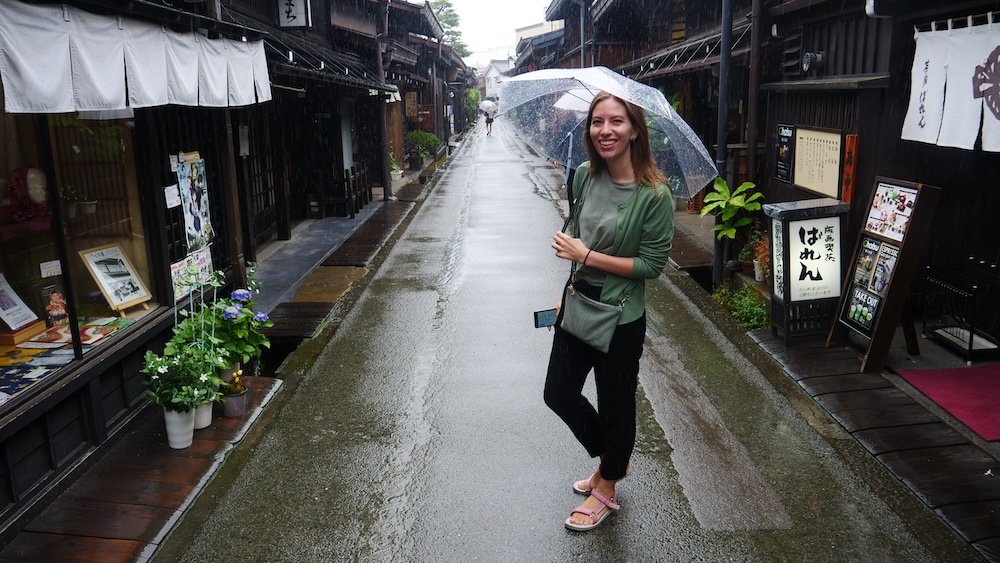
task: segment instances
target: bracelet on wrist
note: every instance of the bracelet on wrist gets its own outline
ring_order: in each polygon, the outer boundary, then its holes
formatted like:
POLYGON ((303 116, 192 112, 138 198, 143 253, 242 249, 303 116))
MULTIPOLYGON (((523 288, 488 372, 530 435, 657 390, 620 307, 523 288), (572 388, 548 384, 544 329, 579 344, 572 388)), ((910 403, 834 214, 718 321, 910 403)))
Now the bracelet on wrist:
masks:
POLYGON ((581 264, 585 266, 590 255, 593 249, 588 249, 588 251, 585 256, 585 257, 581 263, 581 264))

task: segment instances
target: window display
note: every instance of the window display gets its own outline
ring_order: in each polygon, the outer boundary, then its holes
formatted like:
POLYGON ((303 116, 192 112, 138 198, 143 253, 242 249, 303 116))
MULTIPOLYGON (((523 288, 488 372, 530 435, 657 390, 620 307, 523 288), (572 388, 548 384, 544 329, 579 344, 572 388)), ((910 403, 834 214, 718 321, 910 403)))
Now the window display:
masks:
POLYGON ((150 310, 155 298, 149 288, 150 270, 136 177, 130 119, 98 121, 84 120, 71 115, 33 115, 0 113, 0 405, 37 383, 57 378, 62 367, 84 360, 92 350, 106 344, 150 310), (73 334, 77 333, 82 356, 78 357, 73 334), (76 319, 78 331, 70 323, 76 319))

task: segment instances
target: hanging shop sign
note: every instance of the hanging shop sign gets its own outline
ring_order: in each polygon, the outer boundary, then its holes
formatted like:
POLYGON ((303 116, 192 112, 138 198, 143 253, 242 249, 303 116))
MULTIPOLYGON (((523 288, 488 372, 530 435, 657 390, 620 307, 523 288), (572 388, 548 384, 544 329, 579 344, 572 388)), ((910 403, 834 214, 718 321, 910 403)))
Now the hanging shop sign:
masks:
POLYGON ((283 28, 311 27, 311 9, 309 0, 278 0, 279 22, 279 26, 283 28))
POLYGON ((405 116, 408 118, 413 118, 417 117, 418 108, 417 99, 417 93, 413 91, 405 93, 405 116))
POLYGON ((932 215, 941 190, 932 186, 878 177, 867 209, 865 225, 850 262, 850 271, 845 281, 845 289, 838 305, 838 322, 833 325, 828 336, 828 344, 844 341, 848 330, 863 336, 867 348, 863 357, 861 371, 867 372, 880 370, 900 318, 912 278, 918 265, 922 250, 930 231, 932 215))

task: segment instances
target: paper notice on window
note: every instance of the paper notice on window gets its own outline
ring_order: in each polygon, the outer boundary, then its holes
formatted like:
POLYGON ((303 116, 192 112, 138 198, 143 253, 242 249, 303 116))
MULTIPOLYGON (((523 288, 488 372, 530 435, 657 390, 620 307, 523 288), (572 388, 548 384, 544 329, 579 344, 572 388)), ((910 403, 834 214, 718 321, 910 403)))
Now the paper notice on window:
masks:
POLYGON ((6 279, 4 274, 0 273, 0 319, 2 319, 9 329, 15 331, 25 326, 38 318, 35 314, 23 301, 17 294, 6 279))
POLYGON ((181 200, 178 188, 178 184, 174 184, 164 188, 164 192, 166 204, 166 208, 169 209, 177 207, 181 205, 181 200))
POLYGON ((40 263, 40 277, 45 278, 61 275, 61 264, 59 260, 53 260, 40 263))

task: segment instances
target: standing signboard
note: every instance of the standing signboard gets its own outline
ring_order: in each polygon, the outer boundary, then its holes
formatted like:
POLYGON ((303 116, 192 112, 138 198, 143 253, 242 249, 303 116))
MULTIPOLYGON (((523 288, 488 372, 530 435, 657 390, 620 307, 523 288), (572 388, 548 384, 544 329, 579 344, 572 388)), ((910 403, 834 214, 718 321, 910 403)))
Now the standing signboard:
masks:
POLYGON ((804 200, 766 204, 761 209, 771 221, 772 292, 771 307, 772 332, 787 344, 804 337, 817 337, 826 334, 835 317, 837 303, 840 296, 843 267, 840 244, 843 221, 850 207, 846 203, 830 198, 817 198, 804 200))
POLYGON ((829 331, 828 345, 845 340, 849 330, 864 337, 867 349, 862 360, 861 372, 879 371, 882 366, 905 303, 911 281, 919 261, 920 253, 930 231, 931 219, 940 190, 932 186, 879 177, 875 181, 875 188, 865 214, 865 223, 855 249, 838 308, 838 320, 829 331))

